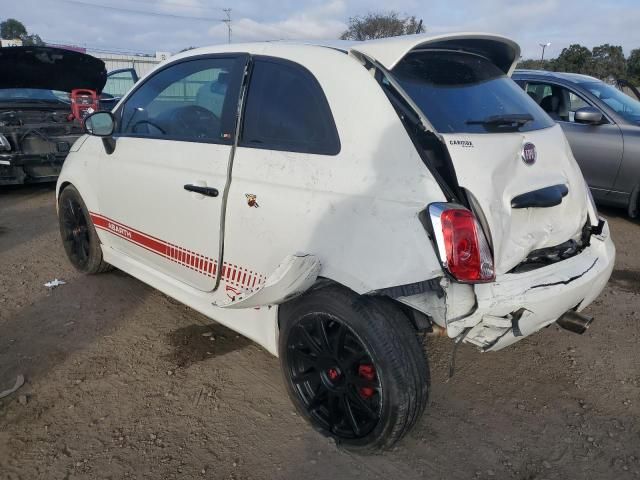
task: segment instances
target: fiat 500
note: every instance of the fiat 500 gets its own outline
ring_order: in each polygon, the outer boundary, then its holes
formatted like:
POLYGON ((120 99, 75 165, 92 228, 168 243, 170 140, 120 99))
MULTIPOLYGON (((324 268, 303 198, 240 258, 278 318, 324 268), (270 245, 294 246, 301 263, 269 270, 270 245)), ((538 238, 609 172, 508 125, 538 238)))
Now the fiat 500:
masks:
POLYGON ((319 45, 278 42, 227 45, 193 50, 173 57, 139 82, 111 112, 97 112, 85 120, 86 133, 72 147, 56 187, 62 242, 72 264, 83 273, 99 273, 115 266, 261 345, 280 359, 286 387, 295 406, 313 427, 353 451, 376 451, 390 447, 411 429, 426 407, 430 383, 423 337, 429 331, 475 345, 483 351, 497 351, 553 323, 582 332, 591 320, 579 313, 599 295, 612 271, 615 252, 606 221, 600 219, 560 126, 508 77, 521 51, 512 40, 488 34, 458 34, 433 37, 415 35, 377 41, 319 45))

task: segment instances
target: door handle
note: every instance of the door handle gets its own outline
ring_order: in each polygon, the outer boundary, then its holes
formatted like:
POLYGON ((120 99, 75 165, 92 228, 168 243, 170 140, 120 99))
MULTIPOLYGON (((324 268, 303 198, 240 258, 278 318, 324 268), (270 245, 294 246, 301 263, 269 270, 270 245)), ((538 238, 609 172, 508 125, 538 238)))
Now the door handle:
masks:
POLYGON ((219 193, 217 189, 212 187, 201 186, 189 184, 184 185, 184 189, 188 191, 198 193, 206 196, 213 197, 217 197, 219 193))

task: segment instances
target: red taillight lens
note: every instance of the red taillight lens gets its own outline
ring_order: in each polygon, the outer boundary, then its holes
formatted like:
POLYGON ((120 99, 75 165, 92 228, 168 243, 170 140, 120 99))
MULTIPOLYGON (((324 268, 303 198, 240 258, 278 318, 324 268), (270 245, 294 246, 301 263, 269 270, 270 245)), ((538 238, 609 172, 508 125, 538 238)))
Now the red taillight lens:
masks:
POLYGON ((463 208, 449 208, 444 204, 437 204, 434 209, 430 207, 433 228, 441 260, 451 275, 459 281, 470 282, 486 282, 494 280, 495 276, 492 253, 484 234, 472 212, 463 208))

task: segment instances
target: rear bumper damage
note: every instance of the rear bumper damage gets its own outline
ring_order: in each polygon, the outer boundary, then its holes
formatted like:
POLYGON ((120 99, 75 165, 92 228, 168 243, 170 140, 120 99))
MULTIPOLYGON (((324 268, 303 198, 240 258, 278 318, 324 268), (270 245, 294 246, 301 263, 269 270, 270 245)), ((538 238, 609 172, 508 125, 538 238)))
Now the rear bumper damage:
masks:
POLYGON ((430 315, 440 326, 446 327, 448 337, 464 336, 464 342, 473 344, 485 351, 497 351, 522 339, 553 323, 566 312, 572 310, 581 311, 597 297, 606 285, 613 269, 615 257, 615 249, 606 222, 601 234, 592 236, 590 245, 574 257, 528 272, 499 275, 495 282, 471 286, 452 283, 447 280, 442 280, 444 298, 428 300, 406 297, 399 300, 430 315), (434 304, 441 304, 441 310, 434 315, 434 304))

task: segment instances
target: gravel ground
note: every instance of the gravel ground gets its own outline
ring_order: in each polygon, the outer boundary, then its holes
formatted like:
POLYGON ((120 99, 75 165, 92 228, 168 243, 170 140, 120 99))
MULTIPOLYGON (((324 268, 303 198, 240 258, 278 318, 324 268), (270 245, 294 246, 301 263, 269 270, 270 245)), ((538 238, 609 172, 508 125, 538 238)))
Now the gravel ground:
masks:
POLYGON ((430 404, 415 430, 392 451, 379 456, 357 457, 343 452, 313 431, 294 412, 282 383, 277 360, 263 349, 121 272, 86 277, 75 272, 67 262, 59 239, 52 186, 0 189, 0 391, 10 387, 21 372, 28 381, 17 393, 0 401, 0 479, 122 479, 126 478, 185 479, 365 478, 370 479, 630 479, 640 478, 640 237, 640 223, 625 218, 622 211, 606 210, 619 254, 613 278, 599 299, 587 311, 597 319, 586 335, 579 336, 551 327, 499 353, 481 354, 466 344, 459 349, 456 375, 447 382, 447 367, 452 344, 447 339, 428 340, 433 380, 430 404), (63 279, 68 283, 50 291, 42 285, 53 278, 63 279))

